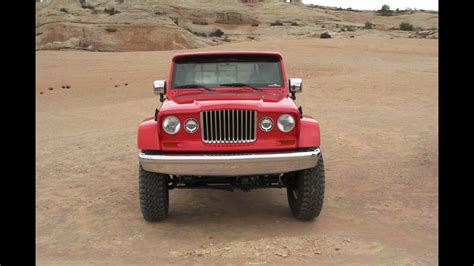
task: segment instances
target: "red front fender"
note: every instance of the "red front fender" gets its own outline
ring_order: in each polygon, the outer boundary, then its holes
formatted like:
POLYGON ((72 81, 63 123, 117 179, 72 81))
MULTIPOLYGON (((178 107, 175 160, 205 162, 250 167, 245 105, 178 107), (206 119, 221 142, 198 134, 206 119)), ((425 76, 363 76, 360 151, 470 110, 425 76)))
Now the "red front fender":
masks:
POLYGON ((160 150, 160 147, 158 131, 158 127, 157 120, 156 122, 153 118, 153 117, 145 120, 141 122, 139 126, 138 131, 137 143, 138 149, 145 150, 160 150))
POLYGON ((320 124, 316 120, 309 117, 303 117, 300 121, 301 126, 300 127, 298 146, 300 148, 319 147, 320 145, 320 124))

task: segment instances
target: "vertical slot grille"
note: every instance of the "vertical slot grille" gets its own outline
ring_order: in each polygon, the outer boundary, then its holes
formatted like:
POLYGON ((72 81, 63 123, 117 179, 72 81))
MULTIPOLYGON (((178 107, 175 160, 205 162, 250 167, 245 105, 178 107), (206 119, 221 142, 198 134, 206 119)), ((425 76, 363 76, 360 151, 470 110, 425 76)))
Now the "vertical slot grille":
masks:
POLYGON ((243 143, 254 142, 256 139, 256 134, 257 112, 253 110, 247 110, 227 109, 225 110, 217 110, 201 112, 201 128, 203 142, 208 143, 243 143))

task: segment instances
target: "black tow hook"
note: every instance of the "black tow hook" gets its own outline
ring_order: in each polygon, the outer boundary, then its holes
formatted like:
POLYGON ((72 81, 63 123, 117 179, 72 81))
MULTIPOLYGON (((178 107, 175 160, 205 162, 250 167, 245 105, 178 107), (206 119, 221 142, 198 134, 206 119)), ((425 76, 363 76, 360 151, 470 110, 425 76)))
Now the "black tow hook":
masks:
POLYGON ((299 108, 298 106, 299 113, 300 111, 301 118, 303 118, 303 110, 301 105, 299 108))
POLYGON ((154 120, 157 121, 157 116, 159 112, 158 108, 155 109, 154 120))

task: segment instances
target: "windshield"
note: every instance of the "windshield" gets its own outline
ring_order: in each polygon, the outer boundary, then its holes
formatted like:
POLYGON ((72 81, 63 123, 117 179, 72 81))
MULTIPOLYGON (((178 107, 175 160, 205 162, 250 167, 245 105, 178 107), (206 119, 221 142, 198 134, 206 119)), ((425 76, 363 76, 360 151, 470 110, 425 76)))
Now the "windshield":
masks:
POLYGON ((257 87, 283 87, 283 80, 279 61, 274 62, 254 61, 236 62, 227 61, 225 62, 192 62, 176 63, 174 67, 172 88, 180 87, 183 88, 189 85, 194 85, 190 87, 195 87, 198 85, 208 87, 230 86, 234 85, 240 87, 246 86, 257 87))

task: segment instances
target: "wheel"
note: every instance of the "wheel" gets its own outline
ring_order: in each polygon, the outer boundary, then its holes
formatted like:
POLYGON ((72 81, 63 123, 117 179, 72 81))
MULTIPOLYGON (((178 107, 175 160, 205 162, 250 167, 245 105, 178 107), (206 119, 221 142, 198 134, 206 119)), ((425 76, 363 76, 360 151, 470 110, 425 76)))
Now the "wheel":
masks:
POLYGON ((323 158, 321 153, 321 155, 316 166, 312 168, 299 171, 291 178, 287 190, 287 195, 289 204, 291 211, 295 218, 302 220, 311 220, 319 216, 323 205, 325 188, 325 175, 323 158))
POLYGON ((141 211, 145 220, 152 221, 160 221, 165 219, 168 214, 169 202, 168 179, 168 175, 145 171, 141 165, 139 167, 139 191, 140 205, 141 211))

